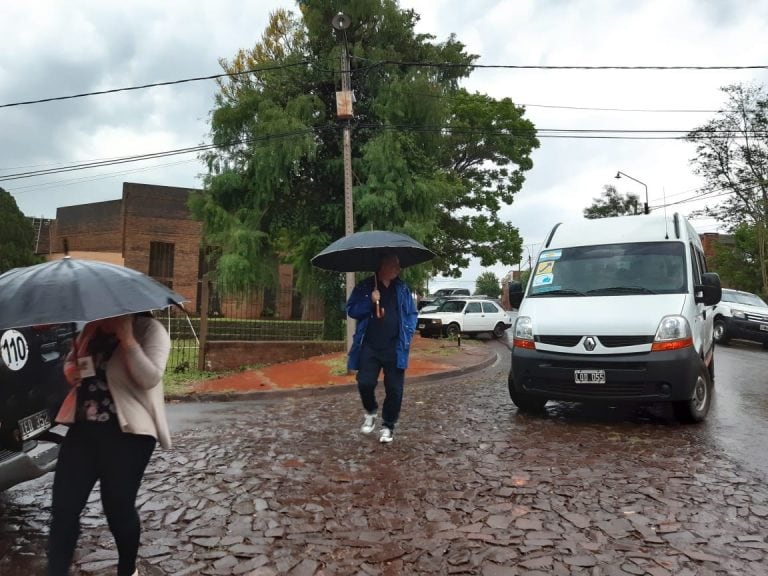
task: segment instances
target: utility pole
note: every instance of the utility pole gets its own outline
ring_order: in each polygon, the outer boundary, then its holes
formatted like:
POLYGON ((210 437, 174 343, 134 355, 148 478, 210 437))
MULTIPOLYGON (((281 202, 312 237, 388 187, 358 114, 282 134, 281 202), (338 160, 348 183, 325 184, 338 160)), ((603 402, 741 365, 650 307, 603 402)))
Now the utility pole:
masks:
MULTIPOLYGON (((345 237, 354 233, 354 219, 352 189, 352 169, 350 121, 353 117, 350 64, 347 51, 346 30, 350 26, 351 20, 347 15, 340 12, 332 18, 332 26, 344 35, 341 47, 341 91, 336 93, 337 111, 337 118, 344 120, 343 135, 343 162, 344 184, 345 237)), ((346 347, 347 351, 351 348, 355 327, 355 321, 347 316, 346 325, 346 347)), ((346 272, 346 299, 349 300, 355 285, 355 272, 346 272)))

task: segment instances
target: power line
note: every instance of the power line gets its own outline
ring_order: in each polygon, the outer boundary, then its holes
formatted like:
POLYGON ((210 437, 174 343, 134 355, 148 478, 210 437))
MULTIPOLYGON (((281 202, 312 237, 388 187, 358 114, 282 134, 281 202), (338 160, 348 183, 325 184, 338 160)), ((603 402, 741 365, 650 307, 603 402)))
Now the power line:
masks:
POLYGON ((533 70, 665 70, 669 71, 682 70, 745 70, 768 69, 768 65, 737 65, 707 66, 685 65, 673 66, 641 65, 633 66, 611 65, 597 65, 593 66, 581 65, 509 65, 443 62, 424 62, 388 60, 375 61, 360 57, 352 57, 353 59, 371 62, 372 66, 389 65, 420 67, 447 68, 508 69, 533 70))
MULTIPOLYGON (((387 65, 433 68, 505 69, 516 70, 582 70, 586 71, 605 70, 717 70, 749 70, 768 69, 768 65, 755 65, 697 66, 688 65, 674 66, 649 66, 645 65, 635 66, 605 65, 592 66, 578 65, 522 65, 468 64, 445 62, 425 62, 386 60, 376 61, 358 57, 351 57, 351 59, 369 62, 369 66, 352 72, 366 72, 372 68, 387 65)), ((287 69, 314 64, 311 60, 303 60, 294 63, 278 64, 260 67, 239 72, 222 73, 132 86, 53 97, 0 104, 0 108, 5 108, 67 100, 123 92, 140 90, 149 88, 225 78, 276 70, 287 69)), ((337 74, 340 73, 329 68, 328 73, 337 74)), ((696 110, 690 112, 705 112, 696 110)))
MULTIPOLYGON (((312 127, 281 133, 272 134, 221 144, 208 144, 110 159, 79 162, 64 166, 0 175, 0 182, 107 166, 199 152, 207 150, 240 146, 253 143, 308 135, 323 130, 335 130, 339 127, 333 123, 328 125, 312 127)), ((678 140, 687 139, 689 130, 644 130, 622 129, 543 129, 536 129, 533 137, 540 138, 571 139, 655 140, 678 140)), ((429 133, 464 135, 516 137, 530 137, 530 134, 516 134, 512 131, 506 130, 491 131, 482 129, 459 128, 448 125, 421 126, 404 124, 400 125, 394 124, 359 123, 355 127, 360 128, 380 130, 394 130, 429 133)), ((765 132, 753 132, 754 136, 767 137, 765 132)), ((722 131, 723 137, 728 137, 730 132, 722 131)))
POLYGON ((529 108, 534 107, 538 108, 559 109, 573 110, 594 111, 624 112, 645 113, 718 113, 722 110, 690 109, 641 109, 621 108, 599 107, 584 107, 561 105, 555 105, 533 104, 520 103, 519 106, 523 106, 529 108))
POLYGON ((292 132, 279 133, 250 138, 219 145, 215 144, 208 144, 165 151, 149 153, 107 160, 101 160, 79 163, 61 167, 5 175, 0 177, 0 182, 61 173, 147 160, 177 155, 199 152, 212 149, 226 148, 264 141, 308 135, 324 128, 318 127, 291 131, 292 132))
POLYGON ((294 63, 266 66, 239 72, 226 73, 160 82, 146 84, 105 90, 88 92, 63 96, 45 98, 4 104, 0 104, 0 108, 5 108, 73 99, 122 92, 133 91, 162 86, 166 86, 229 77, 233 77, 260 72, 290 68, 307 65, 310 62, 306 60, 294 63))

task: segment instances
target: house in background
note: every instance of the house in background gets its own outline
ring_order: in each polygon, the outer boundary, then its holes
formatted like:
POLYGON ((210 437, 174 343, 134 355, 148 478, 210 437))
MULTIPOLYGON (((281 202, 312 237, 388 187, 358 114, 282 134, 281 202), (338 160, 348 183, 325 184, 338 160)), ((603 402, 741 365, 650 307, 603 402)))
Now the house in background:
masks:
MULTIPOLYGON (((188 207, 189 195, 196 190, 185 188, 125 182, 123 186, 122 199, 56 208, 56 219, 32 219, 35 230, 36 252, 50 260, 63 257, 66 251, 71 257, 104 261, 132 268, 158 280, 186 298, 188 311, 200 311, 200 304, 202 278, 208 267, 201 248, 202 224, 193 219, 188 207)), ((266 290, 254 301, 244 302, 233 299, 217 300, 219 313, 225 316, 259 318, 266 309, 274 318, 295 319, 310 310, 314 319, 320 319, 324 316, 317 306, 304 306, 295 296, 293 289, 293 268, 282 264, 279 271, 280 286, 278 290, 266 290)))

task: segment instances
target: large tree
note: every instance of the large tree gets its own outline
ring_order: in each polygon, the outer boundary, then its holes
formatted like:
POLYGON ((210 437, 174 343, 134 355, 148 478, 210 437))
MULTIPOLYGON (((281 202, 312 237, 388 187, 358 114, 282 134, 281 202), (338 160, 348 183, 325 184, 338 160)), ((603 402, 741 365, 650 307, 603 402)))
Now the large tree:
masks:
POLYGON ((593 198, 593 203, 588 207, 583 210, 584 217, 588 219, 594 219, 617 216, 641 214, 642 212, 638 196, 630 193, 622 196, 613 185, 605 185, 604 190, 599 198, 593 198))
POLYGON ((32 224, 19 209, 13 196, 8 192, 0 187, 0 274, 12 268, 32 265, 40 262, 41 258, 34 253, 34 229, 32 224))
POLYGON ((479 274, 476 280, 476 285, 475 294, 488 296, 490 298, 498 298, 501 293, 501 288, 500 281, 496 275, 492 272, 489 271, 479 274))
MULTIPOLYGON (((724 284, 730 287, 751 292, 761 292, 762 284, 759 265, 757 236, 755 227, 743 223, 735 228, 729 242, 719 242, 715 244, 714 254, 708 261, 710 267, 719 274, 724 284)), ((762 294, 768 297, 767 293, 762 294)))
POLYGON ((283 10, 275 11, 259 43, 220 63, 231 76, 221 83, 210 125, 215 148, 205 157, 208 169, 203 192, 191 201, 192 212, 203 221, 206 241, 222 250, 216 273, 228 286, 240 289, 274 282, 277 258, 295 265, 300 290, 312 292, 329 279, 309 265, 310 258, 345 231, 341 122, 336 119, 336 91, 340 90, 339 67, 342 41, 346 44, 351 61, 351 84, 355 98, 352 137, 355 230, 384 229, 406 232, 439 254, 432 264, 403 272, 415 289, 436 273, 458 277, 473 256, 484 265, 517 263, 522 245, 517 229, 498 215, 522 186, 525 172, 532 167, 530 152, 538 146, 533 125, 510 99, 498 100, 462 89, 459 82, 469 75, 476 60, 454 36, 437 43, 432 36, 414 32, 418 14, 400 8, 395 0, 307 0, 300 2, 300 15, 283 10), (343 34, 335 32, 330 21, 341 10, 352 20, 343 34))
POLYGON ((727 100, 725 105, 715 118, 688 134, 688 140, 695 144, 697 154, 691 161, 697 173, 706 180, 700 195, 711 199, 720 198, 706 208, 703 213, 713 216, 732 232, 745 223, 754 229, 757 250, 756 261, 763 293, 768 293, 768 98, 763 86, 743 85, 733 85, 723 88, 727 100))

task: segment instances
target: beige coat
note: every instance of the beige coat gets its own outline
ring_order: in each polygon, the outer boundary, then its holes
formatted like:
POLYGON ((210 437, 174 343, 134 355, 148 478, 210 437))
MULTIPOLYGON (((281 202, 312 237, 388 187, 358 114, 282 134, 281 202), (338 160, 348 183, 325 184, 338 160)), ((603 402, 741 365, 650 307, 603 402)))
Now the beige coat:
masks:
MULTIPOLYGON (((163 448, 170 448, 171 443, 166 416, 162 380, 170 350, 170 337, 161 323, 154 319, 144 316, 139 316, 134 319, 133 329, 135 338, 139 346, 128 349, 118 346, 108 361, 106 371, 108 385, 117 409, 118 421, 123 432, 153 436, 163 448)), ((56 417, 57 423, 72 424, 75 418, 76 388, 73 388, 56 417)))

